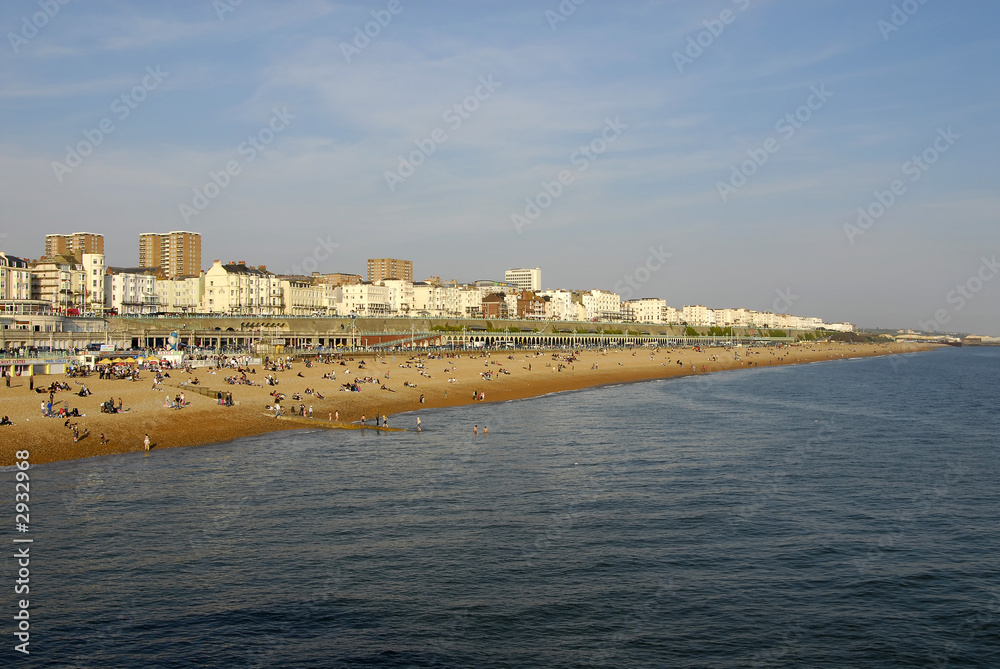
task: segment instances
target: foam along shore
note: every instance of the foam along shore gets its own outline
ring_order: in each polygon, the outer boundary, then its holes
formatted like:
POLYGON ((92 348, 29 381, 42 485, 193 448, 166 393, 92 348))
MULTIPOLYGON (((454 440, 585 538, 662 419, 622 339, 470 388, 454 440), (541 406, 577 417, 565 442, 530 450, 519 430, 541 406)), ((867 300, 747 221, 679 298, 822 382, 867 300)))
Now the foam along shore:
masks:
POLYGON ((226 378, 242 376, 234 369, 197 369, 193 375, 173 369, 158 389, 153 389, 153 373, 141 369, 138 380, 100 380, 96 375, 75 379, 60 375, 34 377, 35 389, 60 381, 71 388, 54 393, 53 408, 76 408, 82 417, 69 419, 83 437, 74 442, 74 429, 65 425, 66 418, 43 417, 41 405, 50 395, 30 391, 28 377, 13 377, 9 388, 0 383, 1 414, 9 417, 13 425, 0 426, 0 466, 13 465, 15 450, 29 449, 32 464, 143 450, 144 435, 149 434, 153 449, 218 443, 274 431, 314 426, 360 428, 363 415, 369 428, 374 427, 376 415, 388 416, 390 428, 416 429, 415 417, 407 416, 403 425, 393 415, 420 409, 519 399, 609 384, 749 368, 924 351, 935 345, 902 343, 870 344, 806 343, 786 347, 692 349, 688 348, 466 352, 444 353, 442 358, 408 354, 345 354, 344 360, 306 363, 297 358, 286 371, 268 371, 258 364, 245 377, 254 385, 228 384, 226 378), (111 398, 122 403, 123 413, 101 413, 101 405, 111 398), (281 418, 274 418, 274 391, 285 393, 281 418), (232 393, 234 406, 220 405, 216 398, 219 391, 232 393), (173 399, 184 391, 186 404, 183 408, 167 408, 173 399), (358 382, 359 392, 343 391, 343 385, 368 378, 375 382, 358 382), (80 384, 86 384, 92 395, 79 397, 80 384), (264 382, 268 373, 279 382, 275 387, 264 382), (291 415, 293 404, 297 415, 302 406, 307 416, 291 415))

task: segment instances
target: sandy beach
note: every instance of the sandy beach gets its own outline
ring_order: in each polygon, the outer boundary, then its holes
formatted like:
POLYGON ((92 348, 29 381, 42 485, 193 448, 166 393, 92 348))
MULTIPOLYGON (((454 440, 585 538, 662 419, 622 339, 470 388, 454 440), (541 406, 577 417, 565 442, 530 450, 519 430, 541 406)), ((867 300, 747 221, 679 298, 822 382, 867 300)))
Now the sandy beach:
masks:
POLYGON ((255 385, 231 385, 224 379, 239 375, 235 369, 171 371, 159 389, 153 389, 153 373, 141 369, 138 380, 101 380, 97 377, 35 376, 36 389, 56 381, 68 383, 71 389, 55 392, 52 407, 77 408, 82 417, 69 419, 90 433, 75 443, 72 429, 64 426, 65 418, 44 418, 39 405, 50 396, 30 391, 28 377, 12 378, 10 389, 0 382, 0 415, 7 415, 15 425, 0 427, 0 466, 13 465, 15 450, 29 448, 32 464, 143 450, 144 435, 148 433, 154 449, 210 444, 273 431, 314 426, 359 429, 362 415, 372 427, 376 413, 388 416, 391 428, 416 429, 415 418, 407 416, 405 425, 393 419, 394 414, 421 409, 518 399, 608 384, 759 367, 929 350, 933 346, 910 344, 803 344, 781 348, 704 349, 676 348, 595 351, 461 352, 439 358, 401 353, 383 355, 353 354, 334 362, 306 364, 297 358, 286 371, 268 372, 259 364, 246 378, 255 385), (121 399, 125 413, 101 414, 100 405, 110 398, 121 399), (275 390, 287 396, 281 407, 286 417, 277 419, 266 407, 273 404, 275 390), (173 400, 182 391, 188 404, 182 409, 165 408, 165 399, 173 400), (231 392, 236 406, 220 406, 215 398, 217 392, 231 392), (359 392, 342 391, 343 384, 369 377, 377 382, 358 383, 359 392), (289 415, 292 405, 312 410, 312 418, 289 415), (84 398, 76 395, 84 382, 92 394, 84 398), (264 383, 268 373, 279 382, 275 387, 264 383), (196 376, 204 393, 196 391, 193 382, 196 376), (319 391, 323 399, 306 391, 319 391), (336 412, 340 420, 329 420, 336 412))

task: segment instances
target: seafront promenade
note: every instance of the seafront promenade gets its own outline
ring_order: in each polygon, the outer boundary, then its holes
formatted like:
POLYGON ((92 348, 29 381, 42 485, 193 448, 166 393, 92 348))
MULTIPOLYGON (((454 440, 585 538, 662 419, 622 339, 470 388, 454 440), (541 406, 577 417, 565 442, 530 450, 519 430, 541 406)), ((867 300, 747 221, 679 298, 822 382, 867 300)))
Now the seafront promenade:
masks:
POLYGON ((175 317, 84 319, 53 320, 49 330, 9 329, 3 332, 0 348, 41 347, 57 350, 81 349, 102 344, 113 345, 117 350, 160 349, 174 342, 183 347, 229 350, 251 350, 265 354, 278 352, 277 346, 295 349, 370 349, 404 346, 457 348, 594 347, 640 345, 710 345, 721 342, 740 344, 768 339, 777 342, 793 341, 802 331, 780 331, 761 328, 730 328, 731 334, 712 336, 710 328, 689 328, 681 325, 493 319, 367 318, 316 317, 187 316, 175 317))

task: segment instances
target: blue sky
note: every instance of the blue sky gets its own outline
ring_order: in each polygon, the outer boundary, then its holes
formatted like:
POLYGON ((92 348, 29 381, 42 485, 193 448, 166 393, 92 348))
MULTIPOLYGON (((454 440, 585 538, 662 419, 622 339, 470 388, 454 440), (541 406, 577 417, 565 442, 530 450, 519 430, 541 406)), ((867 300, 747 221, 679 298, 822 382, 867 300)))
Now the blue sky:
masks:
POLYGON ((765 2, 761 0, 609 2, 494 2, 189 0, 170 2, 3 2, 0 80, 0 250, 37 258, 46 232, 103 232, 109 264, 137 264, 140 231, 194 230, 203 234, 203 262, 242 260, 283 273, 300 267, 363 273, 368 256, 412 258, 417 277, 500 278, 505 268, 542 266, 544 287, 628 289, 631 296, 661 296, 671 305, 743 306, 895 328, 920 327, 1000 335, 1000 278, 991 258, 1000 252, 997 186, 1000 4, 983 0, 765 2), (858 207, 880 215, 857 227, 858 207), (671 258, 646 265, 653 249, 671 258), (421 164, 400 169, 400 156, 421 164))

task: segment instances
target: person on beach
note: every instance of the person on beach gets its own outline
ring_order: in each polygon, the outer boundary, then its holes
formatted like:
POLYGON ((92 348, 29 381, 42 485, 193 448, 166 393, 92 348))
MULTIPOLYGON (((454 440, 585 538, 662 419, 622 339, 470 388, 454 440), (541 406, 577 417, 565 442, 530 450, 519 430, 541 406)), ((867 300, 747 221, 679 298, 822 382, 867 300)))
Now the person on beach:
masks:
POLYGON ((339 410, 336 410, 334 413, 334 419, 335 421, 339 421, 339 410))
POLYGON ((150 439, 148 433, 146 433, 144 437, 144 443, 143 441, 144 449, 147 453, 150 449, 150 439))

